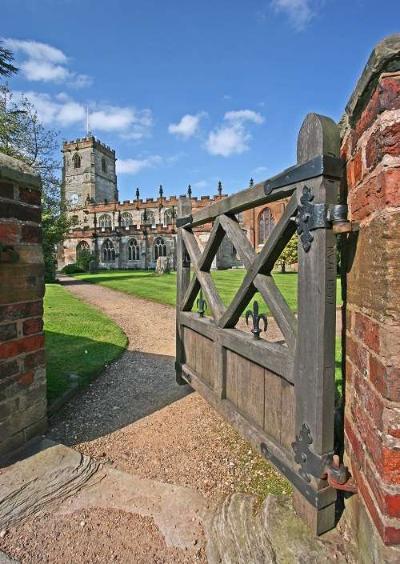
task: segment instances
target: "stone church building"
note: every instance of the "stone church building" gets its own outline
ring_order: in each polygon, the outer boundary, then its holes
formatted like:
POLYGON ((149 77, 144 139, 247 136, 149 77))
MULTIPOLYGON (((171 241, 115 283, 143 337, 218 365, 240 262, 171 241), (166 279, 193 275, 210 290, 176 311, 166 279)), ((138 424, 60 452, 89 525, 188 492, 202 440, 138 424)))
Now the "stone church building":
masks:
MULTIPOLYGON (((58 268, 77 262, 81 250, 90 250, 98 269, 155 269, 158 257, 169 257, 171 268, 175 267, 176 215, 179 196, 165 196, 161 185, 156 198, 141 199, 137 188, 134 199, 120 202, 118 196, 115 151, 89 134, 86 138, 63 143, 63 195, 71 222, 70 230, 58 253, 58 268)), ((263 244, 273 226, 282 214, 285 205, 280 202, 240 214, 239 221, 255 248, 263 244)), ((225 239, 214 260, 213 268, 221 269, 240 267, 241 263, 235 249, 229 240, 225 239)), ((192 197, 189 185, 187 196, 191 197, 193 212, 227 196, 222 193, 222 186, 220 182, 215 196, 192 197)), ((208 224, 195 231, 201 247, 206 244, 212 225, 208 224)))

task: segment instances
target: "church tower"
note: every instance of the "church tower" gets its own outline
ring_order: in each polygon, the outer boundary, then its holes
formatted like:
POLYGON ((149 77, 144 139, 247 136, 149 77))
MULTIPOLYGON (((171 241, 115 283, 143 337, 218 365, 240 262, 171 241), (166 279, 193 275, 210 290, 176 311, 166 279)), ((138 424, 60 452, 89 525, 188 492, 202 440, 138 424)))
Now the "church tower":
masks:
POLYGON ((63 195, 68 206, 72 208, 83 207, 88 199, 95 203, 118 201, 115 151, 90 135, 84 138, 69 142, 63 143, 63 195))

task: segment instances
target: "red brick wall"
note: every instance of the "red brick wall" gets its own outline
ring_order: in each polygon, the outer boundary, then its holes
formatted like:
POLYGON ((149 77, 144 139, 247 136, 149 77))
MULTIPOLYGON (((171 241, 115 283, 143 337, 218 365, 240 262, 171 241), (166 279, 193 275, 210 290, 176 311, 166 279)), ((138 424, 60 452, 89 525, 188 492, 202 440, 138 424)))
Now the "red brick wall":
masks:
POLYGON ((400 544, 400 72, 385 73, 382 68, 377 76, 371 75, 368 90, 358 92, 359 102, 348 110, 342 145, 342 154, 347 163, 347 184, 350 219, 360 224, 359 234, 350 236, 347 283, 345 446, 347 459, 358 485, 360 498, 367 509, 385 544, 400 544))
POLYGON ((0 455, 13 450, 35 435, 46 430, 46 391, 45 358, 42 313, 43 309, 42 300, 44 292, 44 273, 41 243, 41 209, 40 205, 41 191, 40 179, 32 174, 31 169, 18 161, 4 155, 0 155, 0 245, 0 327, 0 455))

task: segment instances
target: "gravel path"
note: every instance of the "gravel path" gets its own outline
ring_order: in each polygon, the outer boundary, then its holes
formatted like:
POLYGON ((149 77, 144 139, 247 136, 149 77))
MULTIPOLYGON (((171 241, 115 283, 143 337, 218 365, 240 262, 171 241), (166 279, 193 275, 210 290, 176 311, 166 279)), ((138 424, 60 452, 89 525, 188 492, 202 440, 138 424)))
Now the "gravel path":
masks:
POLYGON ((237 491, 258 493, 259 487, 277 493, 290 490, 285 480, 258 456, 249 446, 197 393, 192 393, 188 386, 178 386, 175 382, 174 360, 175 346, 175 310, 169 306, 151 302, 96 285, 64 278, 65 287, 75 295, 101 309, 121 326, 129 338, 128 350, 81 394, 75 398, 51 421, 50 438, 67 444, 92 457, 144 478, 150 478, 174 484, 190 486, 208 496, 227 494, 237 491))

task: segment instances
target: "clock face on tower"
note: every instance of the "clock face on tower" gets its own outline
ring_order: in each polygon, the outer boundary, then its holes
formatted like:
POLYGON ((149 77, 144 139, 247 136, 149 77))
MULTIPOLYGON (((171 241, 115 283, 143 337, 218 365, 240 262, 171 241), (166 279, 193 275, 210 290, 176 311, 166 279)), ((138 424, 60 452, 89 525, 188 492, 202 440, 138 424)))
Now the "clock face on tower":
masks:
POLYGON ((79 197, 78 194, 74 193, 71 193, 68 198, 70 205, 73 206, 77 205, 79 201, 79 197))

